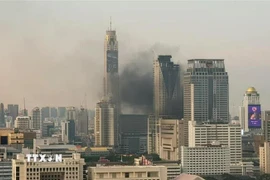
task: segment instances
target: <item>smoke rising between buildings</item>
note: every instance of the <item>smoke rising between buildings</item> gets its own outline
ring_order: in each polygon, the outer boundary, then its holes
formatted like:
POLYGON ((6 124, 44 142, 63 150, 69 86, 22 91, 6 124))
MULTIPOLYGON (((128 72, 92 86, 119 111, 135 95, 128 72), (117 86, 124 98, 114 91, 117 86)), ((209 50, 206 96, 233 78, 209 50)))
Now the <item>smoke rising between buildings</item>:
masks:
MULTIPOLYGON (((150 49, 146 51, 142 51, 132 55, 129 60, 127 64, 126 64, 121 68, 122 70, 120 74, 120 91, 121 101, 122 113, 126 114, 130 113, 141 114, 148 114, 152 112, 153 108, 153 61, 158 55, 163 54, 167 54, 172 55, 174 60, 177 60, 176 63, 179 63, 180 58, 179 53, 179 49, 176 47, 169 47, 165 45, 159 44, 155 44, 150 49)), ((182 68, 180 64, 180 77, 183 73, 182 68)), ((182 79, 182 77, 179 78, 182 79)))

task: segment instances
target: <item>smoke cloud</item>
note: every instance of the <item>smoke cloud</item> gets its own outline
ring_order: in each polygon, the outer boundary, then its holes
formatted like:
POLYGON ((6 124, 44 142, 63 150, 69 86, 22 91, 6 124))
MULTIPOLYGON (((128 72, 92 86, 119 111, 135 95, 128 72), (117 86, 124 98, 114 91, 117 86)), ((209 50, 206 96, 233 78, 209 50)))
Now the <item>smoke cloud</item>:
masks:
MULTIPOLYGON (((130 113, 139 114, 148 114, 152 112, 153 108, 153 60, 159 55, 172 55, 172 58, 175 63, 180 64, 180 62, 183 58, 179 50, 179 47, 174 47, 168 46, 161 44, 155 44, 147 50, 132 54, 128 58, 128 63, 124 65, 123 69, 120 74, 120 89, 121 99, 122 113, 126 114, 130 113)), ((180 67, 181 70, 180 73, 183 74, 182 65, 180 67)))

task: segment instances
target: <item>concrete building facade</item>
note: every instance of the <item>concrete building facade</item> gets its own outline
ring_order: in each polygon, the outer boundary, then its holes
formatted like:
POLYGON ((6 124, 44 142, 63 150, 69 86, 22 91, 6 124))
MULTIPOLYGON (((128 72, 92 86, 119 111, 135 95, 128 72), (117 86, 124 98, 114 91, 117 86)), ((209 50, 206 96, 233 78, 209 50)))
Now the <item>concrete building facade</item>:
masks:
POLYGON ((182 146, 181 149, 181 158, 182 172, 185 173, 199 175, 222 175, 226 173, 230 173, 230 150, 228 146, 222 146, 218 144, 219 145, 210 145, 199 147, 188 147, 182 146))
POLYGON ((37 130, 41 129, 42 125, 41 116, 41 112, 39 108, 37 107, 35 107, 32 111, 32 120, 33 126, 32 124, 33 129, 37 129, 37 130))
POLYGON ((31 117, 27 116, 18 116, 15 121, 15 128, 17 128, 21 130, 25 130, 33 128, 31 127, 32 125, 31 117))
POLYGON ((98 103, 97 104, 95 110, 95 127, 94 131, 95 137, 95 146, 114 146, 118 145, 118 117, 117 110, 115 105, 110 98, 104 98, 103 100, 98 103))
POLYGON ((264 142, 263 147, 262 145, 259 149, 259 156, 260 166, 260 170, 262 174, 269 174, 270 172, 270 142, 264 142))
POLYGON ((100 166, 98 167, 89 167, 88 170, 88 180, 101 180, 105 179, 116 180, 124 179, 126 180, 130 179, 131 180, 135 179, 154 180, 166 180, 167 178, 167 168, 164 166, 100 166))
POLYGON ((88 113, 87 109, 86 109, 82 107, 81 107, 79 112, 78 113, 78 118, 77 122, 78 122, 76 127, 76 131, 77 133, 75 134, 82 135, 86 136, 88 133, 88 113))
POLYGON ((198 124, 194 121, 189 121, 189 147, 193 147, 202 146, 209 144, 210 144, 214 141, 219 141, 221 145, 228 146, 230 150, 230 164, 237 164, 241 162, 242 162, 242 144, 241 129, 240 124, 226 124, 228 123, 218 124, 215 123, 211 124, 198 124))
POLYGON ((12 180, 47 180, 82 180, 83 178, 83 165, 85 165, 84 159, 80 158, 80 154, 74 153, 71 158, 64 158, 63 157, 62 162, 39 162, 39 160, 36 162, 28 162, 24 154, 19 154, 17 155, 17 159, 13 159, 12 162, 12 180))
POLYGON ((159 145, 160 143, 159 154, 160 158, 164 160, 178 161, 180 159, 179 150, 179 124, 180 120, 176 119, 160 119, 160 124, 159 128, 160 136, 159 145))

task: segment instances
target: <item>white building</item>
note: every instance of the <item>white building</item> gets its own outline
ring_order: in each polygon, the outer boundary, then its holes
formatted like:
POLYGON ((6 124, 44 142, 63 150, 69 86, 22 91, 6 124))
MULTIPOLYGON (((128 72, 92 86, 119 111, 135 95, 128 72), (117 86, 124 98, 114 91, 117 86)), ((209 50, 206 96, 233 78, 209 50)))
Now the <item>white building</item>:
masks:
POLYGON ((165 160, 169 160, 176 161, 180 159, 179 154, 179 124, 180 120, 176 119, 159 119, 160 123, 159 130, 160 134, 159 138, 159 155, 161 159, 165 160))
POLYGON ((88 180, 102 180, 106 179, 115 180, 121 180, 123 179, 128 180, 128 179, 132 180, 136 179, 151 180, 166 180, 167 178, 167 170, 165 166, 100 166, 96 167, 89 167, 88 170, 88 180))
POLYGON ((153 163, 154 165, 161 166, 165 166, 167 169, 167 180, 173 180, 178 176, 181 174, 181 165, 180 160, 178 161, 158 161, 153 163))
POLYGON ((246 92, 245 91, 244 98, 242 104, 243 105, 239 107, 239 117, 241 125, 241 128, 245 131, 243 132, 247 132, 251 129, 258 129, 262 128, 261 114, 260 97, 259 93, 258 93, 254 87, 249 87, 246 92), (250 116, 253 114, 253 108, 255 111, 255 107, 257 112, 254 113, 254 114, 257 113, 257 117, 254 116, 255 120, 254 118, 250 116))
POLYGON ((112 146, 117 145, 118 139, 118 119, 117 110, 115 104, 113 103, 112 102, 110 98, 106 98, 96 104, 95 113, 95 127, 94 131, 95 137, 95 146, 112 146))
POLYGON ((32 125, 31 121, 31 118, 28 116, 18 116, 15 121, 15 128, 17 128, 21 130, 24 130, 31 129, 31 123, 32 125))
POLYGON ((68 107, 66 111, 67 115, 66 114, 67 120, 74 120, 74 122, 77 118, 77 111, 75 107, 68 107))
POLYGON ((219 141, 221 145, 225 145, 229 147, 230 149, 230 163, 233 164, 238 163, 242 161, 242 144, 241 129, 240 124, 226 124, 228 123, 220 124, 196 124, 196 122, 189 121, 189 147, 193 147, 202 146, 209 144, 210 144, 214 141, 219 141))
POLYGON ((210 145, 199 147, 188 147, 182 146, 181 149, 181 154, 182 172, 184 173, 200 175, 221 175, 226 173, 230 173, 230 150, 228 146, 222 146, 218 144, 216 145, 210 145))
POLYGON ((62 162, 39 162, 39 160, 36 162, 27 162, 27 159, 26 159, 24 154, 19 154, 17 155, 17 159, 13 159, 12 162, 12 180, 19 180, 17 179, 24 180, 82 180, 83 178, 83 165, 85 165, 84 159, 81 158, 79 154, 74 153, 71 158, 64 158, 63 157, 62 162))
POLYGON ((59 143, 58 138, 54 137, 49 137, 47 138, 37 139, 33 139, 33 153, 37 153, 37 146, 44 145, 58 144, 59 143))

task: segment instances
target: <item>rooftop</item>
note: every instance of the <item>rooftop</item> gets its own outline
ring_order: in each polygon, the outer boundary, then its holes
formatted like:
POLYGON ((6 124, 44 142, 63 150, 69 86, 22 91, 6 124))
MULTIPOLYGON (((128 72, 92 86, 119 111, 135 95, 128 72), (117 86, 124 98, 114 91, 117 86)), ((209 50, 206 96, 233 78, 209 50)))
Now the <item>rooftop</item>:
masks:
POLYGON ((40 149, 75 149, 73 150, 77 149, 75 145, 38 145, 40 146, 36 146, 40 149))
POLYGON ((246 90, 246 94, 250 94, 257 93, 256 89, 254 87, 250 87, 246 90))

